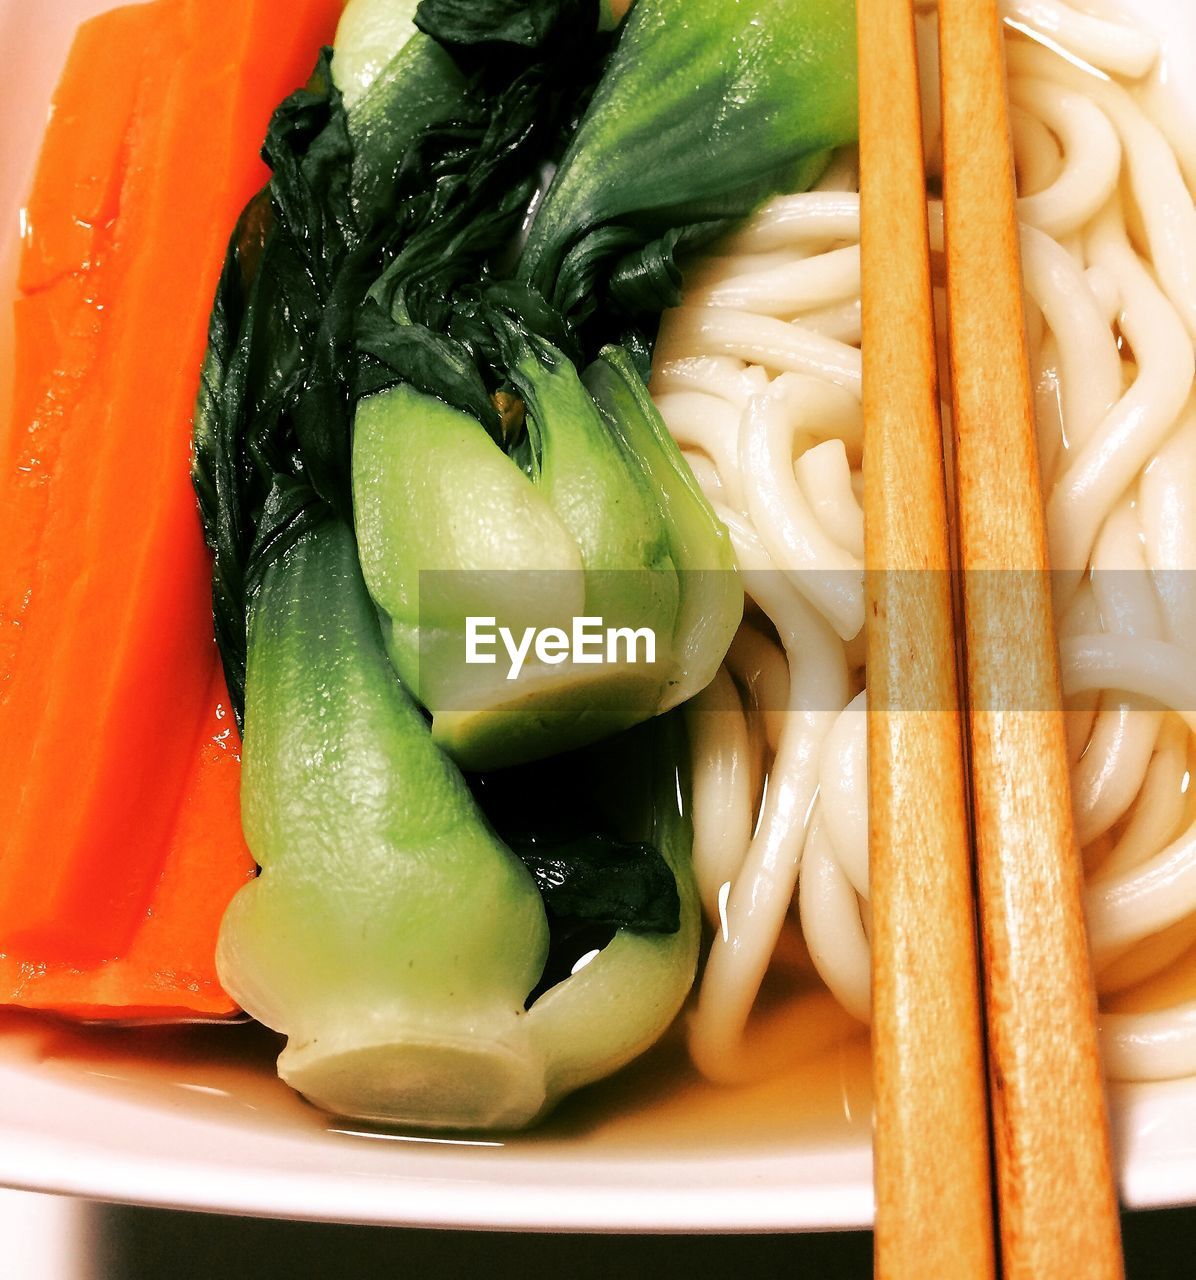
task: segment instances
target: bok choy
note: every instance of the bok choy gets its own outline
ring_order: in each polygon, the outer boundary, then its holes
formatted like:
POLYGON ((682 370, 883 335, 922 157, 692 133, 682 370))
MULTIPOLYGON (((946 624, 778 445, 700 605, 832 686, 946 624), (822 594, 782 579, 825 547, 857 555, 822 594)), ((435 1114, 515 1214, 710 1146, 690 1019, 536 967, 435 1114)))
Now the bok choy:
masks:
POLYGON ((535 351, 522 339, 509 373, 526 407, 528 444, 526 471, 468 414, 403 384, 362 401, 356 415, 353 466, 356 523, 363 572, 385 622, 388 651, 404 685, 433 713, 432 735, 457 761, 475 769, 515 763, 584 744, 640 722, 689 698, 711 681, 743 609, 728 536, 711 512, 662 422, 633 370, 617 347, 603 353, 588 372, 603 388, 624 384, 622 399, 612 392, 599 404, 565 355, 544 343, 535 351), (470 667, 465 661, 468 619, 482 615, 518 635, 552 626, 566 633, 575 617, 601 618, 608 627, 648 628, 655 638, 654 659, 559 665, 529 659, 512 681, 497 664, 470 667))
POLYGON ((610 1071, 650 1044, 676 1015, 696 971, 698 918, 689 859, 685 746, 670 711, 710 682, 743 610, 728 539, 657 413, 644 385, 658 313, 676 299, 679 254, 730 225, 770 193, 807 182, 854 131, 852 0, 638 0, 622 33, 603 30, 595 0, 422 0, 409 27, 410 3, 353 0, 337 50, 276 114, 265 151, 275 175, 235 231, 215 307, 196 427, 196 485, 213 554, 217 636, 244 732, 243 818, 262 875, 232 902, 220 937, 221 980, 250 1013, 289 1036, 279 1071, 312 1100, 341 1113, 414 1125, 500 1127, 530 1123, 567 1091, 610 1071), (471 621, 483 615, 511 629, 562 628, 583 614, 656 637, 654 662, 617 660, 586 668, 534 659, 514 678, 463 661, 471 621))
MULTIPOLYGON (((614 1070, 654 1041, 672 1020, 694 976, 698 923, 696 894, 688 864, 688 827, 677 806, 675 722, 661 722, 619 748, 622 761, 592 753, 574 775, 574 790, 602 778, 617 797, 625 836, 652 840, 652 848, 604 841, 603 855, 662 857, 676 882, 665 881, 665 919, 619 931, 589 964, 525 1007, 550 955, 550 925, 533 874, 494 831, 460 773, 433 743, 420 714, 389 666, 348 528, 332 519, 307 535, 269 569, 253 610, 243 784, 244 830, 263 870, 234 900, 222 925, 218 962, 229 993, 261 1020, 288 1033, 279 1074, 308 1097, 332 1111, 382 1122, 437 1127, 518 1127, 533 1121, 564 1093, 614 1070)), ((579 906, 557 899, 557 917, 579 906)))

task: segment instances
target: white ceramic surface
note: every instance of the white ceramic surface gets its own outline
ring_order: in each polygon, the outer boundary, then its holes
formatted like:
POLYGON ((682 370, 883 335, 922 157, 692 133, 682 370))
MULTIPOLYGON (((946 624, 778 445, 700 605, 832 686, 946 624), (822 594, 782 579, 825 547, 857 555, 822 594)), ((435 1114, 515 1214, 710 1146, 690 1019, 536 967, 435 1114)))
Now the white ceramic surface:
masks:
MULTIPOLYGON (((860 1038, 804 1063, 785 1078, 751 1089, 719 1090, 693 1080, 676 1046, 668 1044, 615 1080, 572 1100, 538 1133, 517 1138, 472 1140, 355 1133, 315 1113, 276 1081, 270 1067, 277 1044, 257 1027, 226 1027, 123 1031, 71 1028, 27 1015, 0 1015, 0 1184, 138 1203, 304 1218, 417 1225, 596 1230, 747 1231, 857 1227, 871 1223, 867 1045, 860 1038)), ((8 249, 37 148, 49 95, 76 23, 105 7, 109 0, 0 0, 0 46, 14 55, 0 86, 0 222, 8 249)), ((1114 1120, 1125 1201, 1133 1207, 1196 1201, 1196 1080, 1113 1090, 1114 1120)), ((1102 0, 1143 10, 1163 28, 1189 20, 1189 56, 1196 61, 1189 0, 1102 0)), ((0 343, 7 342, 11 325, 0 323, 0 343)), ((1196 67, 1180 78, 1196 86, 1196 67)), ((0 347, 0 394, 6 358, 0 347)))

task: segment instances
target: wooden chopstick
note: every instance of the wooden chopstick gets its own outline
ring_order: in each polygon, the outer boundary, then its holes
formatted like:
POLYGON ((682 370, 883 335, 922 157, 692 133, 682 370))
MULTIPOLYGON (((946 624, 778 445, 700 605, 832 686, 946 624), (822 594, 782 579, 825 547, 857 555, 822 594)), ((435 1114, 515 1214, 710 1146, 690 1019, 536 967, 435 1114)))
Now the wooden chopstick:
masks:
POLYGON ((1001 29, 996 0, 939 0, 945 231, 959 548, 963 578, 971 770, 1001 1252, 1006 1277, 1116 1277, 1122 1274, 1118 1219, 1096 1029, 1096 1007, 1082 913, 1081 868, 1073 828, 1024 322, 1012 155, 1005 91, 1001 29))
POLYGON ((952 596, 912 0, 858 0, 859 42, 866 544, 870 880, 873 1026, 875 1249, 877 1275, 894 1278, 955 1277, 983 1280, 994 1272, 987 1112, 952 596))

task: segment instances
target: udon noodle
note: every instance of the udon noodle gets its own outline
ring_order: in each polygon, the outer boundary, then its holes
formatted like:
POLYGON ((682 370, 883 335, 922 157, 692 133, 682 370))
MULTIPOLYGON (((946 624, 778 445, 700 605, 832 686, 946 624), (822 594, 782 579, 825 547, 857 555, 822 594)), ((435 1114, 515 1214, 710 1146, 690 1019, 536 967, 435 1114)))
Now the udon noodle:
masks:
MULTIPOLYGON (((1196 131, 1185 131, 1133 82, 1152 70, 1160 52, 1150 34, 1046 0, 1009 0, 1007 42, 1029 337, 1069 732, 1075 821, 1087 879, 1087 911, 1107 1067, 1114 1078, 1167 1078, 1196 1072, 1196 810, 1189 787, 1196 704, 1196 405, 1192 397, 1196 332, 1196 131)), ((722 1079, 753 1075, 766 1065, 751 1013, 769 968, 811 962, 839 1006, 860 1023, 869 1020, 868 874, 861 475, 859 210, 853 157, 840 154, 816 190, 775 200, 687 275, 683 305, 664 318, 652 388, 665 419, 731 534, 752 606, 722 672, 689 711, 695 766, 695 861, 713 939, 689 1028, 691 1054, 703 1073, 722 1079)), ((933 13, 924 14, 920 34, 927 85, 935 84, 933 13)), ((937 270, 941 269, 942 210, 932 188, 928 206, 937 270)), ((926 143, 932 176, 937 162, 937 111, 926 102, 926 143)))

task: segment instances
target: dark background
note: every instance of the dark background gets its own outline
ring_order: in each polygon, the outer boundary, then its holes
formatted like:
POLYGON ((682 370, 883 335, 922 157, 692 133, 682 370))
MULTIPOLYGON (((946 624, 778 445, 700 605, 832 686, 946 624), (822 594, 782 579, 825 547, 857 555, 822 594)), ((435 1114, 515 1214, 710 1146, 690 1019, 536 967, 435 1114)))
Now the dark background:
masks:
MULTIPOLYGON (((308 1280, 315 1277, 418 1277, 422 1280, 453 1280, 478 1277, 558 1277, 562 1280, 721 1280, 777 1276, 864 1280, 871 1275, 871 1236, 867 1233, 709 1237, 543 1235, 539 1236, 314 1225, 131 1208, 96 1207, 92 1223, 96 1280, 308 1280)), ((1196 1280, 1196 1209, 1126 1213, 1122 1221, 1130 1280, 1196 1280)), ((1083 1260, 1078 1258, 1074 1275, 1049 1280, 1084 1280, 1083 1260)))

